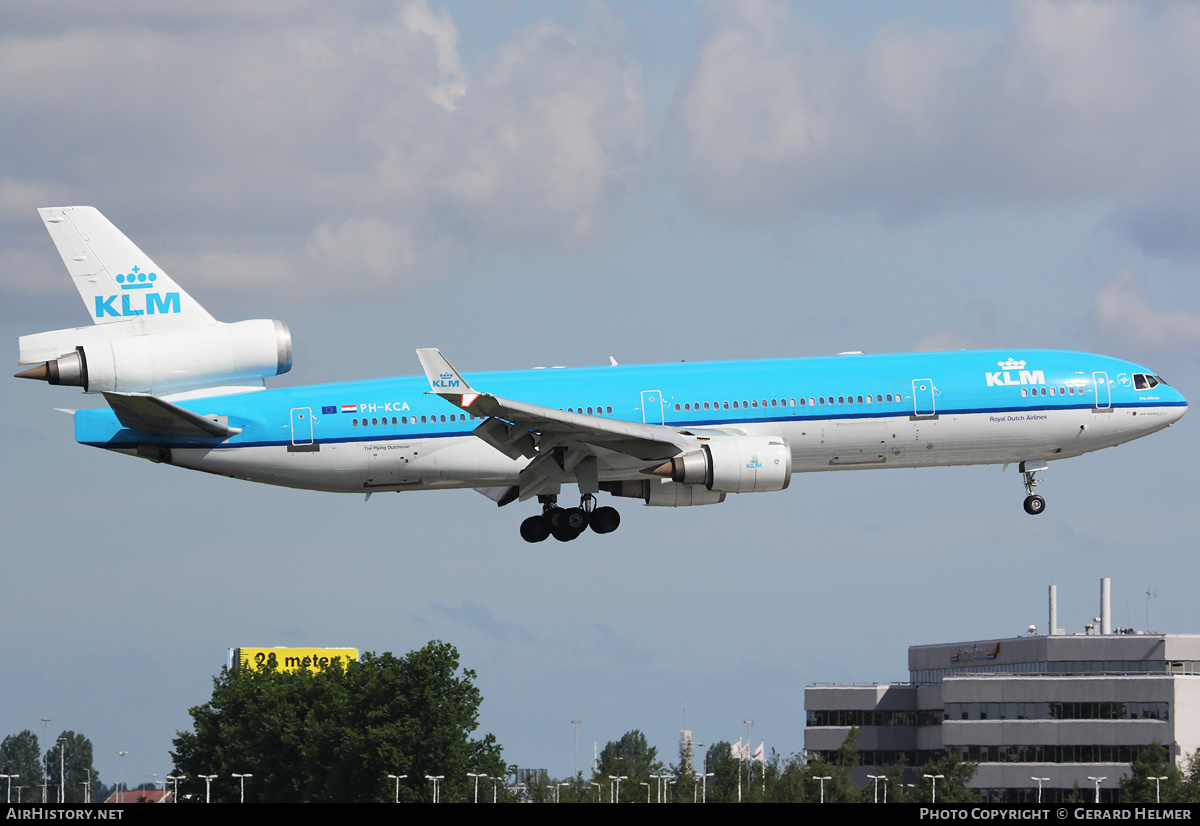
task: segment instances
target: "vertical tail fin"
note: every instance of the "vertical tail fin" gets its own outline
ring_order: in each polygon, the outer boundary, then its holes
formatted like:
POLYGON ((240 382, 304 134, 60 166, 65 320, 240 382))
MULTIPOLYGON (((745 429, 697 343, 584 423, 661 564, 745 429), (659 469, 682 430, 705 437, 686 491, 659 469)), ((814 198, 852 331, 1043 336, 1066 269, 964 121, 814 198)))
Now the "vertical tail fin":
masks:
POLYGON ((103 324, 140 318, 148 326, 209 325, 216 323, 211 315, 95 208, 85 206, 40 208, 39 213, 57 248, 94 323, 103 324))

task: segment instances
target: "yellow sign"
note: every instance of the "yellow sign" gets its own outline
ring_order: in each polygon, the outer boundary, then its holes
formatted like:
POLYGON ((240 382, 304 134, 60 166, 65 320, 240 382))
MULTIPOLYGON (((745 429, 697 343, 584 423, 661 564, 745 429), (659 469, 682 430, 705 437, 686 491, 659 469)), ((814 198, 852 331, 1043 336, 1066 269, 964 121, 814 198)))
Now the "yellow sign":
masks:
POLYGON ((234 668, 256 668, 265 667, 273 663, 279 671, 296 671, 301 669, 322 670, 339 661, 344 666, 349 660, 358 660, 358 650, 354 648, 238 648, 232 650, 231 660, 234 668))

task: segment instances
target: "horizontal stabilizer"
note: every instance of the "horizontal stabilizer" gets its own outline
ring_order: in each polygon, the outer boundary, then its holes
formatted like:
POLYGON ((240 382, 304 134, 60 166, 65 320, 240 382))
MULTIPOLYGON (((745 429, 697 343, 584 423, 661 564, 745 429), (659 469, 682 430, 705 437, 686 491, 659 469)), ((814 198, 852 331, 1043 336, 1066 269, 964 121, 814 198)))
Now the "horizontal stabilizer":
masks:
POLYGON ((105 397, 121 424, 127 428, 153 434, 188 437, 216 437, 227 438, 242 432, 241 428, 233 428, 216 420, 185 409, 159 398, 144 394, 104 392, 105 397))

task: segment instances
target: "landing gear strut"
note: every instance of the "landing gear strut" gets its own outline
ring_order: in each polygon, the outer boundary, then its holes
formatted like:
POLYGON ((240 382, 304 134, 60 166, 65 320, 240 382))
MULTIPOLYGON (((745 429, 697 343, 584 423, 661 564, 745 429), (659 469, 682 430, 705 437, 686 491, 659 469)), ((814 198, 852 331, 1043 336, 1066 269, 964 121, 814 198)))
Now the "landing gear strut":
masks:
POLYGON ((1035 474, 1048 468, 1047 464, 1043 462, 1038 463, 1032 462, 1021 462, 1019 468, 1024 477, 1024 483, 1028 495, 1024 501, 1024 510, 1031 515, 1040 515, 1044 510, 1046 505, 1045 500, 1042 496, 1033 494, 1033 490, 1038 484, 1035 474))
POLYGON ((595 533, 604 534, 616 530, 620 523, 619 513, 612 507, 595 507, 595 499, 590 493, 581 497, 580 506, 575 508, 562 508, 557 505, 557 495, 538 496, 543 508, 542 514, 529 517, 521 523, 520 532, 523 539, 530 543, 540 542, 552 535, 558 540, 564 542, 574 540, 589 526, 595 533))

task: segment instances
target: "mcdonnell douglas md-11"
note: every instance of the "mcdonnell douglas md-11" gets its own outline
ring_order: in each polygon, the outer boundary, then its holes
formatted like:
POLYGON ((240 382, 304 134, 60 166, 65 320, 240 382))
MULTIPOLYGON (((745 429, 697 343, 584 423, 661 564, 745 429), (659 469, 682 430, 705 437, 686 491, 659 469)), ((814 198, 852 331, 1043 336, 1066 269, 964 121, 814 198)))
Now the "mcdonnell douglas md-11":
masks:
POLYGON ((1049 462, 1132 441, 1174 424, 1187 410, 1186 399, 1149 368, 1100 354, 1047 350, 1000 350, 641 365, 461 373, 436 349, 416 350, 424 375, 265 390, 264 378, 288 372, 292 359, 291 333, 280 320, 218 322, 93 207, 39 209, 94 325, 20 337, 20 363, 38 365, 16 375, 102 394, 109 407, 74 411, 77 442, 170 465, 269 484, 323 491, 366 493, 473 487, 500 505, 536 499, 541 511, 523 521, 520 534, 528 541, 572 540, 586 529, 609 533, 621 522, 616 509, 596 504, 598 492, 671 507, 719 504, 728 494, 784 490, 798 472, 1016 463, 1024 477, 1026 512, 1040 515, 1046 501, 1033 491, 1049 462), (579 507, 558 506, 563 484, 579 487, 579 507))

